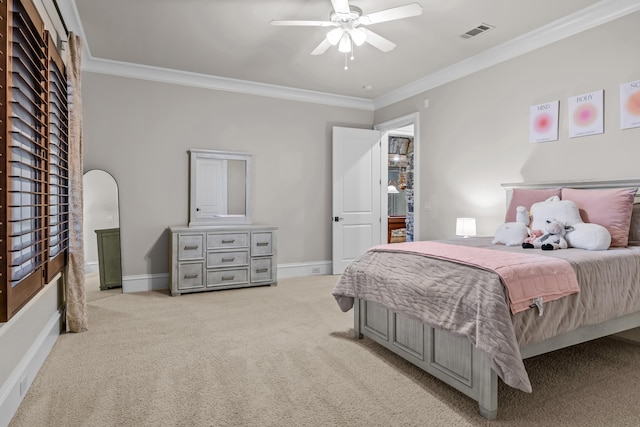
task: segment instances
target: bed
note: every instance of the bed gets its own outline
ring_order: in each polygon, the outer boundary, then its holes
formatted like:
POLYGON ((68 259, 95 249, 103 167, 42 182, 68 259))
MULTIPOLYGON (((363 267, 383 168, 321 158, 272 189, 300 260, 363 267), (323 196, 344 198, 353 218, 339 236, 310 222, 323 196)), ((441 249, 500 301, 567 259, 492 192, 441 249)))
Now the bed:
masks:
MULTIPOLYGON (((406 250, 394 250, 385 245, 369 251, 347 267, 332 292, 342 311, 354 310, 354 331, 357 339, 366 336, 477 401, 480 412, 486 419, 496 419, 498 409, 498 380, 526 392, 531 392, 531 385, 523 363, 524 359, 601 337, 640 327, 640 245, 635 235, 640 233, 640 204, 635 204, 632 196, 627 232, 630 236, 623 246, 612 247, 604 252, 572 248, 550 251, 544 251, 492 244, 492 237, 475 237, 434 242, 433 247, 456 251, 487 251, 507 260, 530 256, 534 265, 540 257, 571 266, 579 286, 579 291, 546 300, 541 304, 515 312, 504 278, 494 270, 444 257, 421 254, 406 250)), ((507 190, 507 207, 517 191, 567 188, 585 190, 613 190, 640 186, 639 180, 533 184, 503 184, 507 190)))

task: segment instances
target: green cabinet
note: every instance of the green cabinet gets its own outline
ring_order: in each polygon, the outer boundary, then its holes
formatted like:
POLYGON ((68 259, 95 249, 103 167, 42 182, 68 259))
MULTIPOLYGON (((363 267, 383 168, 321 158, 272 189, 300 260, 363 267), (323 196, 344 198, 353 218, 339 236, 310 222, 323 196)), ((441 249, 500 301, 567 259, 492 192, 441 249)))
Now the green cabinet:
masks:
POLYGON ((120 228, 113 228, 111 229, 103 229, 95 231, 97 235, 98 255, 100 282, 100 289, 104 290, 118 287, 122 287, 121 253, 120 250, 120 228))

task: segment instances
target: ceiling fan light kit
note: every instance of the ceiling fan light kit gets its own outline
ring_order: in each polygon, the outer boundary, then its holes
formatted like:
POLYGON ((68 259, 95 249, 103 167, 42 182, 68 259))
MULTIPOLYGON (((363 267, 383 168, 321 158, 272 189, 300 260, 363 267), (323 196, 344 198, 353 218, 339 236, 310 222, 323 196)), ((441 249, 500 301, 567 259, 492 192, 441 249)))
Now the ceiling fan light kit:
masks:
POLYGON ((417 2, 364 15, 360 8, 349 5, 348 0, 331 0, 333 10, 330 15, 330 21, 271 21, 271 25, 282 26, 302 26, 335 27, 328 32, 325 39, 310 53, 314 55, 324 54, 331 46, 338 46, 338 51, 345 54, 345 70, 347 70, 347 54, 351 52, 351 59, 354 60, 353 45, 360 46, 367 43, 384 52, 388 52, 394 49, 396 45, 380 35, 360 26, 366 26, 420 15, 423 9, 417 2))
POLYGON ((353 42, 356 46, 360 46, 366 42, 367 35, 365 31, 363 29, 359 28, 354 28, 348 33, 353 42))

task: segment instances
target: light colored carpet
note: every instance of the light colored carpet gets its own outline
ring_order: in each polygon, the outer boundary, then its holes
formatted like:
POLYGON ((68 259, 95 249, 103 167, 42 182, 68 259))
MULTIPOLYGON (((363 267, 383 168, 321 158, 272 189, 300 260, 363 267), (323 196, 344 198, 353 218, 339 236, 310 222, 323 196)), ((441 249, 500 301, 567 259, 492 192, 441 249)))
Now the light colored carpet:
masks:
POLYGON ((122 293, 122 287, 103 290, 100 289, 100 281, 99 272, 91 272, 89 273, 85 273, 85 293, 86 301, 89 302, 104 298, 108 298, 112 296, 117 295, 122 293))
POLYGON ((89 332, 61 335, 11 423, 11 427, 68 426, 509 426, 640 426, 640 345, 607 338, 530 359, 526 364, 535 392, 528 394, 500 385, 498 421, 489 422, 480 416, 475 402, 370 341, 353 339, 352 312, 342 314, 330 293, 338 276, 316 276, 281 280, 278 286, 211 292, 171 297, 165 291, 115 295, 89 302, 89 332))

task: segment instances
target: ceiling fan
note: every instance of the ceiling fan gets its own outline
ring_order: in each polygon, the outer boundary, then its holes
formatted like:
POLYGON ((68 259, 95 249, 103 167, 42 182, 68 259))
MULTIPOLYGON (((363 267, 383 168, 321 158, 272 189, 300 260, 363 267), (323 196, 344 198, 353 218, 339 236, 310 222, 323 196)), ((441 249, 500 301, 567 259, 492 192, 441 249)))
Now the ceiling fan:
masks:
POLYGON ((423 9, 417 2, 364 15, 360 8, 349 5, 348 0, 330 0, 333 8, 329 21, 287 20, 273 20, 270 24, 278 26, 300 26, 333 27, 327 34, 326 38, 310 53, 314 55, 324 54, 331 46, 338 46, 338 51, 345 54, 345 69, 349 69, 346 63, 346 55, 350 52, 353 60, 353 45, 360 46, 366 42, 384 52, 388 52, 397 47, 394 43, 365 27, 374 24, 421 15, 423 9))

